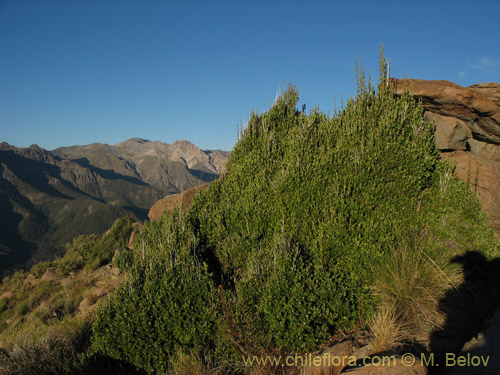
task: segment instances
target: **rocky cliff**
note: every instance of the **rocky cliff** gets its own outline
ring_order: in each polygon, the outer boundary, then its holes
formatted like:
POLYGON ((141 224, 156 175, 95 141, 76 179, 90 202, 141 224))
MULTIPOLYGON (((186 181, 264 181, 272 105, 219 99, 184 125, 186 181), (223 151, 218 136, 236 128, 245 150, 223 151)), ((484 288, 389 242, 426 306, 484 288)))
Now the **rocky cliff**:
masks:
POLYGON ((18 148, 5 143, 0 143, 0 270, 51 258, 62 254, 64 245, 77 235, 103 232, 120 216, 131 215, 140 220, 146 219, 148 211, 157 200, 167 195, 179 193, 192 187, 208 183, 219 176, 223 172, 229 153, 218 150, 214 151, 202 150, 187 141, 176 141, 172 145, 135 138, 115 145, 97 144, 60 148, 50 152, 35 145, 25 148, 18 148))
POLYGON ((500 229, 500 83, 486 83, 463 87, 448 81, 430 81, 413 79, 407 80, 395 79, 396 92, 399 96, 407 84, 414 96, 422 102, 425 118, 434 121, 436 142, 444 159, 456 162, 456 173, 458 177, 470 183, 472 188, 478 195, 489 222, 498 232, 500 229))

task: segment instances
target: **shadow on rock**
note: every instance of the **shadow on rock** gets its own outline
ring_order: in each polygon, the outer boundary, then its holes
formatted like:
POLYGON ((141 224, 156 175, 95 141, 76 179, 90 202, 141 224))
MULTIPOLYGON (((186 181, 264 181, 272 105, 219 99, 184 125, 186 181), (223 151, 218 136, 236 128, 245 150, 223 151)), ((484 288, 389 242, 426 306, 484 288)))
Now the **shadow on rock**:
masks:
MULTIPOLYGON (((429 368, 430 374, 445 374, 450 372, 455 373, 454 362, 462 352, 465 344, 475 337, 485 328, 485 324, 500 306, 500 257, 489 262, 481 252, 472 251, 452 259, 453 263, 461 264, 463 268, 464 279, 462 284, 455 288, 449 290, 439 304, 441 310, 445 313, 446 318, 444 325, 433 333, 431 337, 430 349, 435 357, 435 366, 429 368)), ((478 373, 485 374, 491 372, 484 372, 484 366, 466 366, 468 373, 478 373)), ((482 343, 487 346, 497 347, 500 337, 490 337, 488 341, 482 343)))

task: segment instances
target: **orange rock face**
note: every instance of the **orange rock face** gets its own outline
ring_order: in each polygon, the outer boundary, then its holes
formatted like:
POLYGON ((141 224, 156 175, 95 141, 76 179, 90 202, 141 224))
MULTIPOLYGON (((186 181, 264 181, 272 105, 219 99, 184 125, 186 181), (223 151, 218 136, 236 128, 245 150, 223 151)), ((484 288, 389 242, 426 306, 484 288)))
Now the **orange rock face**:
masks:
POLYGON ((158 220, 161 216, 164 211, 168 211, 172 212, 176 207, 182 207, 182 209, 187 209, 192 205, 193 199, 195 195, 198 190, 204 191, 209 185, 200 185, 189 189, 181 193, 169 195, 161 199, 154 204, 151 208, 148 214, 149 220, 158 220))
POLYGON ((414 96, 422 102, 425 118, 434 121, 436 142, 443 158, 456 163, 456 173, 459 178, 470 182, 472 188, 478 195, 489 222, 498 232, 500 229, 500 83, 489 83, 473 85, 465 88, 448 81, 405 80, 399 79, 394 79, 396 94, 400 95, 407 84, 414 96))

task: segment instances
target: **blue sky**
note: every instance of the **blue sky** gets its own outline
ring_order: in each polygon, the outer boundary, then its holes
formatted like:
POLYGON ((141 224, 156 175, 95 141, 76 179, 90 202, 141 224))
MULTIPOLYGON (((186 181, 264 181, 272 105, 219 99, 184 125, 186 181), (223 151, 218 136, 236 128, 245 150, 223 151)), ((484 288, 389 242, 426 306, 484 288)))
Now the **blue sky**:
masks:
POLYGON ((48 149, 64 146, 97 142, 115 144, 132 137, 137 137, 171 143, 177 139, 186 139, 205 149, 231 149, 235 143, 238 126, 246 123, 252 108, 260 112, 268 109, 279 88, 284 89, 289 81, 299 87, 300 105, 307 103, 308 110, 317 105, 326 112, 339 105, 341 96, 345 98, 355 93, 355 61, 358 54, 367 69, 377 75, 379 44, 384 43, 386 57, 391 59, 391 76, 449 80, 464 86, 482 82, 500 82, 500 1, 340 1, 256 0, 249 1, 57 0, 0 0, 0 140, 21 147, 37 144, 48 149))

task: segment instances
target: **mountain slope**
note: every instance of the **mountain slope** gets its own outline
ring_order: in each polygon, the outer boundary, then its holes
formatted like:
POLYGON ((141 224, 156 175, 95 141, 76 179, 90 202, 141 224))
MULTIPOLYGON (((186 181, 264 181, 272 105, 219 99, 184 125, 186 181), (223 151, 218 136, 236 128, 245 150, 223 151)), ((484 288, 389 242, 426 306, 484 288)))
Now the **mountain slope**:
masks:
POLYGON ((19 149, 4 142, 0 146, 0 271, 38 261, 52 258, 63 253, 63 246, 77 235, 95 233, 100 234, 120 216, 131 215, 140 220, 145 219, 150 208, 156 201, 168 194, 178 193, 201 183, 209 183, 222 172, 229 152, 219 151, 204 151, 187 141, 176 141, 172 145, 135 138, 116 145, 96 144, 60 148, 52 151, 45 150, 36 145, 19 149))

